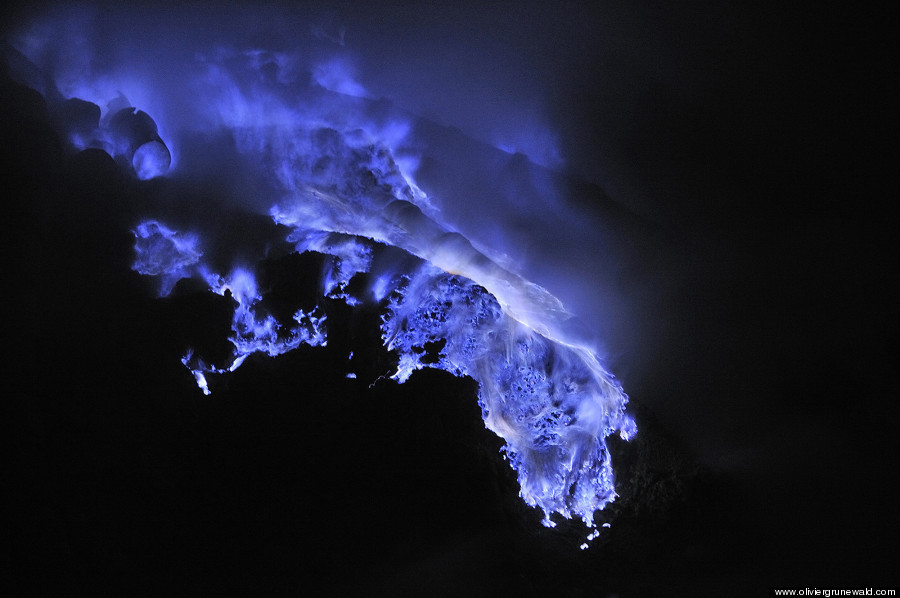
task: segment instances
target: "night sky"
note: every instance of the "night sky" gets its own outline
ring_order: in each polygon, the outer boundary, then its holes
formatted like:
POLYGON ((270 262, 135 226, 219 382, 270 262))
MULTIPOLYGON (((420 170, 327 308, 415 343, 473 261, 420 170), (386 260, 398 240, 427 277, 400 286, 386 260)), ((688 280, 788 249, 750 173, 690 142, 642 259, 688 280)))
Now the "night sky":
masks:
MULTIPOLYGON (((490 216, 469 215, 471 230, 495 233, 522 253, 535 279, 560 295, 601 339, 607 364, 628 392, 639 432, 633 442, 610 441, 620 498, 597 518, 613 525, 582 552, 583 525, 567 522, 549 530, 519 497, 515 474, 498 454, 502 441, 483 427, 472 380, 426 369, 402 385, 371 382, 393 362, 380 343, 378 311, 329 302, 329 342, 326 348, 303 347, 279 358, 252 357, 206 398, 179 360, 187 346, 222 352, 231 314, 227 301, 186 280, 160 300, 153 282, 132 271, 135 222, 160 210, 189 221, 215 209, 221 244, 263 245, 275 224, 232 200, 254 184, 231 170, 228 151, 201 136, 179 143, 186 164, 201 165, 207 174, 141 181, 102 151, 68 147, 51 104, 4 67, 1 77, 6 315, 7 531, 10 596, 105 594, 126 595, 761 596, 772 586, 897 585, 895 553, 886 546, 897 535, 896 482, 897 327, 895 202, 897 102, 888 85, 897 74, 888 8, 878 3, 835 11, 641 1, 597 5, 518 3, 487 10, 467 2, 414 10, 397 3, 245 6, 233 3, 220 8, 110 10, 88 38, 97 62, 171 60, 170 77, 180 77, 179 56, 217 40, 316 51, 329 42, 373 100, 413 115, 423 146, 418 182, 464 215, 481 202, 490 216), (564 189, 565 206, 534 227, 545 207, 523 204, 542 189, 515 185, 526 174, 564 189), (346 379, 351 350, 358 378, 346 379), (486 204, 495 189, 507 203, 486 204)), ((319 281, 323 258, 275 253, 261 267, 283 296, 304 304, 319 281)), ((4 8, 3 33, 9 44, 47 5, 4 8)), ((187 97, 178 118, 193 118, 187 97)))

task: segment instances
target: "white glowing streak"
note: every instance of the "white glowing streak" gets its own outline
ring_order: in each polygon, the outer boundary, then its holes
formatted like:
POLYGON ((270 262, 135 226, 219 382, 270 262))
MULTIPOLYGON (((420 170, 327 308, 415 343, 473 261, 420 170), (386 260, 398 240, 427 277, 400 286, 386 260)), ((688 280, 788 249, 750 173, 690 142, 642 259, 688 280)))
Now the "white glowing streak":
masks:
MULTIPOLYGON (((566 330, 566 323, 573 318, 559 300, 542 287, 500 266, 478 251, 461 235, 449 231, 427 216, 415 204, 392 198, 379 198, 382 202, 367 206, 349 202, 326 190, 306 186, 298 197, 286 207, 273 207, 272 214, 276 222, 302 230, 313 224, 316 229, 364 237, 403 249, 447 272, 469 278, 489 290, 497 299, 507 314, 550 340, 571 345, 574 329, 566 330), (381 208, 367 213, 364 208, 381 208)), ((308 243, 304 248, 315 249, 308 243)))

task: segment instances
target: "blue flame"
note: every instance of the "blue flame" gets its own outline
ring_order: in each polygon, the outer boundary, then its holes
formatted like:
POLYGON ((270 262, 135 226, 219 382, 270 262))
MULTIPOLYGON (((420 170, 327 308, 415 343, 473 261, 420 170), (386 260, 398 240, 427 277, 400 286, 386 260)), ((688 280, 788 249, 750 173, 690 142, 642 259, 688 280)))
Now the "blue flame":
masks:
MULTIPOLYGON (((246 170, 261 174, 270 186, 240 200, 242 209, 269 215, 274 223, 290 229, 286 239, 298 253, 313 252, 331 257, 323 274, 320 297, 378 306, 382 311, 381 339, 398 356, 398 369, 389 376, 399 384, 425 366, 476 379, 484 424, 505 441, 504 456, 517 473, 523 500, 544 512, 544 525, 555 526, 552 515, 580 518, 591 530, 588 540, 597 536, 593 515, 616 498, 612 465, 606 439, 615 433, 627 440, 637 432, 634 422, 625 412, 627 397, 617 380, 604 368, 590 336, 553 293, 527 279, 488 235, 467 236, 442 212, 442 203, 417 185, 413 177, 417 162, 407 119, 366 99, 366 88, 357 83, 345 58, 328 58, 317 62, 293 53, 223 46, 193 48, 192 59, 171 63, 184 86, 166 99, 133 74, 118 83, 164 124, 158 129, 115 103, 120 87, 106 77, 67 77, 64 89, 93 93, 88 99, 109 108, 95 134, 112 155, 128 157, 138 177, 179 176, 190 169, 217 168, 187 153, 174 165, 160 132, 178 148, 179 133, 226 133, 246 170), (373 272, 373 254, 385 245, 410 258, 373 272), (113 122, 120 115, 137 128, 139 135, 118 134, 113 122), (369 272, 369 288, 351 293, 351 278, 369 272)), ((244 256, 222 275, 205 257, 199 233, 175 230, 152 218, 136 225, 134 271, 159 279, 160 295, 169 295, 177 281, 186 277, 204 281, 210 291, 234 300, 230 340, 233 350, 226 363, 208 364, 191 350, 180 359, 205 394, 210 394, 210 377, 234 373, 251 354, 278 356, 302 345, 321 346, 327 343, 325 311, 296 309, 291 322, 282 322, 264 311, 254 265, 265 256, 244 256)), ((142 65, 149 82, 161 77, 142 65)), ((214 225, 203 234, 215 235, 214 225)), ((550 135, 541 130, 534 139, 550 135)))
POLYGON ((235 371, 252 353, 260 353, 273 357, 292 351, 302 344, 313 346, 324 346, 327 342, 326 317, 318 307, 308 313, 299 308, 293 315, 294 325, 287 326, 279 322, 271 314, 261 317, 256 312, 256 307, 262 297, 257 288, 255 276, 251 271, 237 267, 224 277, 206 271, 203 276, 212 292, 224 296, 229 295, 236 303, 232 323, 233 335, 228 338, 234 348, 230 364, 223 368, 218 368, 194 359, 192 350, 182 358, 182 363, 191 371, 204 394, 210 394, 206 374, 221 374, 235 371))
POLYGON ((425 367, 439 368, 459 376, 468 375, 479 381, 479 401, 486 426, 506 440, 505 455, 517 472, 522 496, 527 503, 545 512, 544 524, 552 527, 551 513, 558 513, 567 518, 576 515, 593 528, 593 513, 615 499, 612 465, 604 439, 615 432, 628 439, 637 431, 632 420, 624 412, 625 396, 617 382, 602 369, 594 354, 580 347, 553 342, 508 315, 486 288, 427 264, 396 287, 383 320, 383 339, 388 347, 399 352, 400 364, 393 378, 402 383, 416 370, 425 367), (441 346, 437 360, 423 361, 427 344, 441 346))
MULTIPOLYGON (((605 439, 615 433, 628 440, 636 431, 633 420, 623 411, 628 399, 615 379, 602 366, 595 351, 572 332, 570 315, 550 292, 499 266, 477 250, 463 236, 449 231, 414 203, 423 193, 401 176, 389 149, 369 135, 321 128, 313 131, 294 130, 295 138, 276 132, 280 181, 290 195, 270 211, 275 222, 293 229, 287 238, 297 252, 313 251, 334 257, 325 271, 321 295, 344 299, 350 305, 373 300, 385 305, 381 337, 387 348, 398 353, 399 365, 391 378, 402 384, 417 370, 428 366, 479 381, 478 399, 486 426, 505 440, 504 455, 518 473, 522 499, 544 511, 544 525, 553 526, 552 514, 579 518, 592 529, 594 512, 615 499, 612 466, 605 439), (346 290, 354 275, 371 270, 374 242, 400 248, 422 260, 420 267, 399 275, 376 275, 364 297, 351 296, 346 290), (439 347, 436 357, 425 361, 426 347, 439 347), (327 157, 326 169, 314 167, 327 157)), ((220 294, 230 293, 237 303, 233 323, 234 362, 226 368, 215 368, 183 358, 203 391, 209 393, 206 374, 233 371, 250 353, 259 352, 275 356, 304 344, 324 344, 325 336, 319 327, 324 318, 297 312, 297 324, 308 318, 307 327, 286 329, 271 317, 257 318, 252 307, 261 299, 252 271, 237 268, 227 277, 204 274, 211 290, 220 294)), ((170 246, 158 242, 160 264, 172 262, 170 246)), ((186 270, 160 266, 143 268, 150 274, 186 270)))
POLYGON ((133 231, 136 238, 135 247, 136 258, 131 268, 141 274, 160 277, 160 296, 167 296, 178 281, 191 275, 193 266, 197 264, 202 256, 197 235, 178 232, 155 220, 147 220, 139 224, 133 231))

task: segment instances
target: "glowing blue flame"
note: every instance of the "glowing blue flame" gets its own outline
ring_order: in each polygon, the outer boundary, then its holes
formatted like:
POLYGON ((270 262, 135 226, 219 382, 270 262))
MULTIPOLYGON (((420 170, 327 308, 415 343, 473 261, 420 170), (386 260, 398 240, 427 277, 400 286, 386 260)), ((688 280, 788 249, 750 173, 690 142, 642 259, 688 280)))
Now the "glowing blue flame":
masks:
POLYGON ((209 284, 210 290, 220 295, 230 295, 236 303, 232 324, 233 335, 228 339, 234 346, 232 363, 224 368, 216 368, 194 359, 191 351, 181 361, 191 371, 204 394, 210 394, 205 374, 219 374, 235 371, 252 353, 261 353, 274 357, 295 349, 301 345, 322 346, 327 343, 327 334, 324 328, 326 317, 318 308, 309 313, 299 310, 293 315, 295 325, 288 327, 280 323, 271 314, 259 319, 254 308, 261 299, 254 274, 242 268, 236 268, 226 277, 206 273, 204 277, 209 284))
MULTIPOLYGON (((637 430, 632 419, 624 413, 627 398, 617 381, 602 367, 597 355, 560 301, 546 290, 494 262, 462 236, 441 223, 427 196, 400 171, 391 148, 372 132, 355 126, 349 131, 330 126, 307 127, 303 116, 296 116, 276 125, 249 126, 242 118, 241 152, 276 177, 284 194, 270 211, 275 223, 292 228, 288 239, 298 252, 313 251, 334 257, 323 276, 322 296, 344 299, 350 305, 374 300, 385 304, 381 337, 388 348, 398 353, 399 365, 392 378, 402 384, 418 369, 430 366, 479 381, 479 401, 486 426, 505 440, 504 455, 518 474, 522 499, 544 511, 544 525, 553 526, 551 514, 579 518, 593 530, 593 513, 615 499, 613 470, 605 439, 615 433, 628 440, 637 430), (365 297, 354 297, 346 291, 352 277, 371 268, 373 241, 399 248, 425 261, 421 267, 396 277, 386 273, 375 277, 365 297), (439 347, 438 354, 426 361, 427 348, 439 347)), ((321 316, 298 312, 295 326, 288 329, 269 316, 258 319, 252 307, 261 299, 251 271, 237 268, 227 277, 205 274, 210 289, 220 294, 230 293, 237 303, 233 323, 234 363, 219 369, 186 357, 182 359, 205 394, 209 392, 207 376, 235 370, 251 352, 279 355, 302 344, 318 345, 325 342, 321 316)), ((172 266, 147 268, 150 272, 188 274, 180 259, 168 257, 170 246, 161 242, 160 262, 172 266)))
MULTIPOLYGON (((245 201, 241 208, 270 215, 275 223, 290 228, 288 240, 297 252, 315 252, 333 257, 324 273, 321 296, 342 299, 351 305, 372 301, 383 309, 381 337, 386 347, 398 354, 398 368, 390 377, 402 384, 418 369, 429 367, 476 379, 485 426, 505 440, 504 455, 517 473, 523 500, 543 510, 545 526, 553 526, 552 515, 580 518, 597 536, 593 514, 615 499, 614 476, 606 439, 615 433, 628 440, 637 429, 625 410, 627 397, 613 376, 605 370, 588 335, 554 295, 526 278, 489 238, 467 239, 442 214, 440 205, 410 178, 417 160, 404 144, 410 126, 395 114, 382 114, 365 99, 366 89, 354 81, 346 62, 337 59, 305 65, 308 82, 298 75, 304 65, 297 56, 246 49, 220 47, 195 53, 195 62, 176 63, 186 86, 162 101, 132 76, 126 93, 144 95, 144 103, 165 126, 167 140, 177 128, 226 133, 249 171, 262 174, 272 187, 245 201), (376 243, 399 249, 410 259, 394 271, 371 272, 369 288, 355 296, 348 291, 354 275, 372 271, 376 243), (169 103, 181 109, 166 113, 169 103)), ((234 299, 229 362, 210 365, 190 350, 181 360, 205 394, 210 394, 209 377, 233 372, 254 352, 274 357, 304 345, 326 344, 325 316, 322 310, 296 310, 290 323, 281 322, 260 308, 262 297, 252 264, 263 256, 252 256, 223 275, 203 260, 200 235, 176 231, 152 218, 135 226, 135 272, 159 278, 161 295, 168 295, 182 277, 203 280, 211 292, 234 299)), ((179 176, 151 118, 148 122, 130 107, 109 105, 107 117, 92 134, 111 155, 128 158, 138 177, 179 176), (138 131, 139 135, 120 133, 115 118, 138 131)), ((89 89, 97 105, 116 100, 108 91, 117 87, 107 80, 69 82, 67 89, 89 89)))
POLYGON ((139 224, 133 231, 136 238, 135 249, 136 256, 132 269, 143 275, 160 276, 160 295, 165 296, 169 294, 177 281, 191 275, 191 267, 198 263, 203 253, 199 249, 199 240, 196 235, 179 233, 154 220, 148 220, 139 224))
MULTIPOLYGON (((392 378, 401 384, 422 367, 439 368, 459 376, 470 376, 479 382, 479 401, 486 426, 507 441, 503 453, 518 473, 522 499, 545 512, 544 525, 553 526, 551 514, 580 518, 593 528, 593 513, 615 499, 612 467, 605 439, 616 432, 627 441, 636 431, 633 420, 623 412, 627 399, 616 380, 604 370, 590 347, 563 339, 566 313, 551 294, 492 263, 457 236, 442 232, 439 226, 410 204, 405 207, 406 219, 365 213, 374 207, 367 197, 356 197, 359 205, 351 211, 340 197, 307 188, 298 200, 299 208, 290 214, 273 208, 275 222, 299 225, 288 237, 298 252, 314 251, 335 257, 325 274, 322 295, 342 298, 352 305, 370 298, 386 304, 381 335, 386 347, 398 353, 399 365, 392 378), (362 235, 306 229, 309 214, 327 215, 331 209, 345 231, 362 220, 369 238, 387 241, 479 276, 508 300, 505 307, 486 287, 427 262, 414 271, 397 277, 376 276, 367 297, 352 297, 344 291, 353 275, 371 269, 372 242, 362 235), (428 346, 440 348, 435 359, 424 360, 428 346)), ((210 393, 206 375, 234 371, 250 353, 259 352, 275 356, 305 344, 324 345, 323 316, 297 312, 295 327, 287 329, 270 316, 258 319, 252 307, 261 299, 253 272, 238 267, 227 277, 203 274, 212 292, 231 295, 237 303, 233 319, 234 362, 226 368, 215 368, 186 356, 183 360, 204 393, 210 393)), ((142 245, 139 255, 146 274, 187 273, 172 256, 170 244, 160 242, 150 246, 160 251, 155 260, 142 245)), ((391 193, 380 205, 396 206, 391 193)), ((179 235, 167 229, 165 240, 179 235)))
POLYGON ((587 526, 593 526, 593 513, 615 498, 611 463, 604 439, 616 431, 626 440, 637 431, 632 420, 624 412, 625 396, 616 381, 601 368, 594 355, 582 348, 552 342, 506 314, 492 295, 471 281, 426 265, 398 286, 390 300, 382 328, 385 344, 400 353, 400 364, 393 378, 402 382, 421 367, 436 367, 458 375, 470 375, 479 382, 479 400, 486 426, 506 440, 505 454, 518 473, 522 496, 528 504, 544 509, 546 526, 552 526, 551 513, 581 517, 587 526), (425 346, 439 342, 441 347, 437 359, 424 363, 425 346))
MULTIPOLYGON (((229 292, 237 303, 232 323, 232 329, 235 334, 229 339, 235 346, 235 360, 241 362, 251 353, 261 352, 273 357, 288 352, 303 344, 318 346, 326 344, 326 334, 322 327, 326 319, 317 309, 310 313, 299 310, 292 316, 297 325, 287 328, 270 315, 260 320, 255 312, 254 307, 262 297, 258 292, 255 277, 251 272, 237 267, 228 277, 207 276, 212 291, 223 296, 229 292)), ((237 366, 231 366, 232 372, 237 366)))

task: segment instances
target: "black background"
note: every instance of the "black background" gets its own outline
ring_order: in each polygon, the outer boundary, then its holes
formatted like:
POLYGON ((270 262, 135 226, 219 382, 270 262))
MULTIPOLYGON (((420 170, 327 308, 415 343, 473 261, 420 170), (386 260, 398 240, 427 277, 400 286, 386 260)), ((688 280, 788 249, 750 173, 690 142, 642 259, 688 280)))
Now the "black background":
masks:
MULTIPOLYGON (((322 350, 302 349, 276 360, 251 360, 211 397, 202 397, 178 358, 185 343, 214 337, 228 325, 227 305, 186 288, 162 302, 130 268, 133 220, 161 196, 203 194, 163 180, 140 184, 102 155, 70 153, 56 134, 41 98, 4 78, 2 152, 5 206, 6 379, 8 560, 15 595, 114 593, 125 595, 481 595, 572 596, 761 595, 772 585, 896 584, 890 540, 898 532, 893 485, 896 478, 896 248, 894 231, 896 103, 888 85, 895 74, 888 11, 875 3, 833 12, 823 7, 770 11, 726 5, 637 3, 586 10, 532 6, 504 11, 383 8, 390 20, 338 5, 333 14, 368 32, 372 62, 388 63, 395 48, 449 54, 469 48, 456 77, 490 81, 491 45, 500 39, 518 60, 497 63, 547 85, 511 82, 502 92, 552 98, 544 116, 558 128, 570 173, 587 199, 605 194, 625 210, 620 219, 629 262, 618 281, 631 318, 612 327, 612 364, 632 398, 640 433, 632 444, 615 443, 621 499, 609 511, 614 526, 584 553, 574 524, 546 531, 519 498, 513 473, 497 455, 500 442, 481 425, 472 382, 426 371, 401 386, 345 379, 348 347, 385 361, 370 337, 376 313, 355 313, 322 350)), ((428 116, 475 136, 482 116, 473 116, 493 91, 485 83, 460 113, 437 105, 428 116)), ((298 277, 318 275, 315 260, 287 265, 298 277)), ((28 7, 5 18, 10 29, 28 16, 28 7)), ((427 100, 408 92, 410 110, 427 100)))

